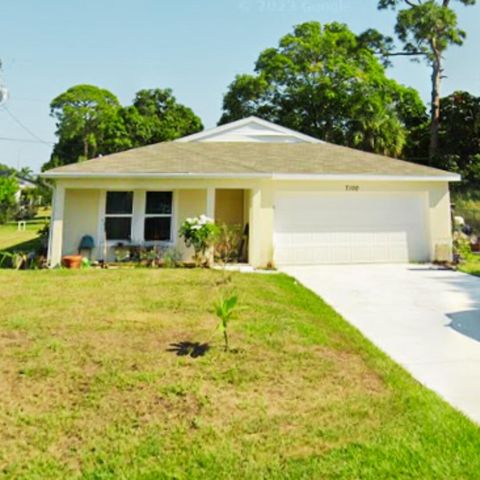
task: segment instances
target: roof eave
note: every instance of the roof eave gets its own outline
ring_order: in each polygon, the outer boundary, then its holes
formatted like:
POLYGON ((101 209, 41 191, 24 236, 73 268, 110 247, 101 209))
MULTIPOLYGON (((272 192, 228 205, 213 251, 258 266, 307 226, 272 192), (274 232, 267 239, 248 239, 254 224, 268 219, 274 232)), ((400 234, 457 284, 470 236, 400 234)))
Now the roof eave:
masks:
POLYGON ((273 174, 273 180, 314 180, 337 181, 355 180, 360 181, 401 181, 430 182, 434 181, 447 182, 456 182, 461 181, 461 176, 457 174, 451 174, 447 173, 443 175, 412 175, 378 174, 273 174))
POLYGON ((48 171, 40 175, 43 177, 52 179, 65 178, 136 178, 140 179, 163 178, 173 179, 178 178, 196 178, 200 179, 213 178, 271 178, 272 174, 264 173, 189 173, 150 173, 146 172, 122 173, 115 173, 103 172, 99 173, 87 172, 77 172, 73 173, 67 172, 48 172, 48 171))
POLYGON ((208 179, 270 179, 280 181, 292 181, 297 180, 312 181, 316 180, 329 181, 398 181, 429 182, 456 182, 461 181, 461 176, 457 174, 433 175, 390 175, 382 174, 378 175, 372 174, 314 174, 282 173, 168 173, 148 173, 144 172, 126 173, 116 173, 102 172, 98 173, 88 172, 47 172, 41 173, 40 177, 54 179, 74 179, 87 178, 98 179, 125 178, 148 179, 156 178, 173 179, 177 178, 208 179))

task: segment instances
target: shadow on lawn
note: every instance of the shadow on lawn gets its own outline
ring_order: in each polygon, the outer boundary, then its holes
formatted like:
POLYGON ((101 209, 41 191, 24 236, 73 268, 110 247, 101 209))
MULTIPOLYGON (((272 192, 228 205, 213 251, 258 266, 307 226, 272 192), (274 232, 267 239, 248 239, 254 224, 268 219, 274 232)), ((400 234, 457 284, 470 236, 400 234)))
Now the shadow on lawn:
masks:
POLYGON ((175 343, 170 344, 170 348, 167 349, 168 352, 172 352, 179 356, 189 356, 195 358, 203 356, 211 349, 207 342, 202 344, 198 342, 182 341, 181 342, 175 343))
MULTIPOLYGON (((30 252, 34 251, 38 254, 46 254, 46 249, 45 238, 40 233, 41 230, 48 225, 49 220, 49 216, 40 216, 27 221, 27 225, 28 231, 24 233, 27 233, 33 229, 28 228, 33 226, 38 236, 0 248, 1 251, 11 252, 30 252)), ((10 222, 5 226, 9 226, 16 228, 18 222, 10 222)))
POLYGON ((3 250, 11 252, 18 251, 37 251, 43 248, 41 237, 37 237, 32 239, 19 243, 9 246, 3 250))

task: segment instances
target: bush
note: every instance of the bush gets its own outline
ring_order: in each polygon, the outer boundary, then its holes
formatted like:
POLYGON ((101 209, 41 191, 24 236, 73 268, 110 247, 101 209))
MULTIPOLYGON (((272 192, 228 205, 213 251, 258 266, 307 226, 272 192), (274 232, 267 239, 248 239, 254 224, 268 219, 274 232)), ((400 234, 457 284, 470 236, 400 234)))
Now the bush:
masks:
POLYGON ((0 251, 0 268, 12 268, 16 270, 38 269, 47 268, 47 261, 46 257, 42 255, 38 255, 34 252, 16 251, 11 252, 9 251, 0 251))
POLYGON ((218 228, 210 218, 202 214, 201 216, 192 218, 187 218, 182 225, 179 231, 179 235, 183 238, 187 247, 194 247, 194 259, 197 266, 201 266, 209 263, 209 260, 206 255, 207 250, 213 246, 218 232, 218 228))
POLYGON ((115 262, 126 262, 130 260, 131 254, 129 246, 124 245, 123 243, 120 243, 115 246, 114 251, 115 262))
POLYGON ((453 243, 454 259, 456 264, 460 261, 467 262, 472 260, 473 254, 471 248, 470 237, 461 232, 455 231, 453 234, 453 243))
POLYGON ((114 252, 115 256, 115 262, 128 264, 137 263, 142 266, 151 267, 159 267, 174 268, 180 265, 182 258, 181 252, 177 249, 173 247, 159 246, 132 246, 119 243, 115 248, 114 252))
POLYGON ((242 227, 239 225, 233 225, 221 224, 218 228, 218 230, 214 246, 215 254, 215 258, 219 261, 225 264, 239 260, 241 253, 240 248, 242 237, 242 227))
POLYGON ((181 252, 177 249, 173 247, 169 247, 171 248, 166 249, 164 253, 163 254, 163 266, 166 268, 175 268, 179 266, 181 262, 182 258, 182 256, 181 252))
POLYGON ((454 212, 455 216, 460 216, 464 218, 466 224, 472 227, 473 231, 476 233, 480 233, 480 199, 463 195, 461 196, 459 195, 454 198, 455 207, 454 212))

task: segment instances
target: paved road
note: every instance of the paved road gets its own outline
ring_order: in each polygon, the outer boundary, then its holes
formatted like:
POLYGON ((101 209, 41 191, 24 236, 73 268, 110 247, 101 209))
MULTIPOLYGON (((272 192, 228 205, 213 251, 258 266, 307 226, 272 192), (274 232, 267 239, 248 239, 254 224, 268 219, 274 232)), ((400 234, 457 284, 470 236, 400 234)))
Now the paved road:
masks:
POLYGON ((330 266, 286 267, 282 269, 320 296, 366 336, 422 383, 439 394, 446 400, 480 424, 480 278, 427 265, 339 265, 330 266))

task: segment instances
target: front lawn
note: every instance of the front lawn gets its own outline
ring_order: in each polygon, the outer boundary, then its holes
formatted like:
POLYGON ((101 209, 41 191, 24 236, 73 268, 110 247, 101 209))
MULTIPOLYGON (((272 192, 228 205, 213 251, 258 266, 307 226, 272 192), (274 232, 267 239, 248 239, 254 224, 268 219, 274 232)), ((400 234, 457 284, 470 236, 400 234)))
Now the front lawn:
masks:
POLYGON ((239 296, 240 310, 231 325, 231 353, 222 352, 220 335, 212 337, 216 323, 211 307, 222 286, 222 272, 194 270, 0 271, 0 477, 12 479, 263 479, 476 479, 480 470, 480 429, 419 384, 369 343, 317 297, 285 275, 232 274, 232 284, 239 296), (201 357, 177 356, 174 345, 184 341, 208 342, 211 348, 201 357))

